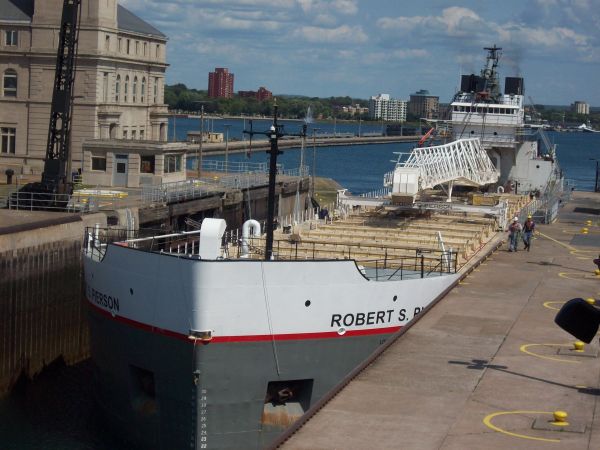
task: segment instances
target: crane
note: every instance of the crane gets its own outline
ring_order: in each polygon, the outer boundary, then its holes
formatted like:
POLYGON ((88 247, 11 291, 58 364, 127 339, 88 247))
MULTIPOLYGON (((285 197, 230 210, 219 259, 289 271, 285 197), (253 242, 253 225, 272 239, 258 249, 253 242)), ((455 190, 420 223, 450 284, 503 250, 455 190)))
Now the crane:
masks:
POLYGON ((62 9, 55 74, 52 97, 47 145, 41 181, 27 184, 17 194, 30 194, 29 201, 34 208, 54 208, 66 205, 72 192, 72 184, 67 177, 70 156, 73 92, 75 77, 75 69, 79 32, 78 23, 80 18, 81 0, 64 0, 62 9))

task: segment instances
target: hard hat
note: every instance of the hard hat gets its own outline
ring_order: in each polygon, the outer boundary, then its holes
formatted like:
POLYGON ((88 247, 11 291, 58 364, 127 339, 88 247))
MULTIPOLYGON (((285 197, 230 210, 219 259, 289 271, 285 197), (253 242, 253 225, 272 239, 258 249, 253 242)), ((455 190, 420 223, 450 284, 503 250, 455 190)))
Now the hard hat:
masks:
POLYGON ((514 217, 513 220, 513 222, 517 222, 518 221, 518 217, 514 217))
POLYGON ((532 218, 532 215, 528 215, 527 218, 530 219, 532 218))

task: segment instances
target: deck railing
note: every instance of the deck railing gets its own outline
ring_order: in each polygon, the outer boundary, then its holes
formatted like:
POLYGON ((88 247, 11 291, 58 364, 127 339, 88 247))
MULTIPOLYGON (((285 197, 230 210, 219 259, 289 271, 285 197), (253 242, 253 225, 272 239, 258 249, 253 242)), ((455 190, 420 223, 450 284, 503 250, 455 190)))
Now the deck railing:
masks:
MULTIPOLYGON (((302 244, 285 239, 274 240, 274 259, 282 261, 325 260, 354 260, 358 268, 365 277, 374 281, 402 280, 409 278, 423 278, 438 275, 456 273, 458 268, 458 253, 451 251, 438 251, 419 249, 406 249, 407 253, 413 253, 405 256, 388 256, 388 249, 381 247, 382 257, 364 256, 364 249, 359 244, 343 246, 338 252, 324 251, 319 243, 313 242, 302 248, 302 244)), ((154 230, 143 230, 129 231, 124 229, 95 227, 86 227, 83 252, 93 259, 102 260, 110 243, 149 252, 156 252, 190 258, 198 259, 200 231, 183 232, 160 235, 154 230)), ((264 259, 264 238, 248 238, 247 243, 248 252, 243 254, 242 240, 239 234, 230 232, 224 236, 222 246, 223 251, 222 259, 264 259)))

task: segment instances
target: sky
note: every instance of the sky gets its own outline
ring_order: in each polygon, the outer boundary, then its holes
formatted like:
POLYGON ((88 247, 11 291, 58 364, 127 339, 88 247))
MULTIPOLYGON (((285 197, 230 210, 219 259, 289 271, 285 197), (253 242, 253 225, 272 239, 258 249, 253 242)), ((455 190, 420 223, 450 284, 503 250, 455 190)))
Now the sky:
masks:
POLYGON ((365 99, 384 92, 395 98, 408 99, 411 94, 422 88, 439 97, 441 102, 449 102, 459 86, 461 74, 479 73, 485 62, 484 48, 495 44, 503 48, 499 68, 500 76, 524 76, 526 93, 537 104, 567 105, 576 100, 586 101, 592 106, 600 106, 600 0, 469 0, 463 1, 433 0, 118 0, 121 4, 166 34, 169 39, 167 46, 167 84, 184 83, 190 88, 207 89, 208 73, 216 67, 227 67, 235 76, 234 90, 256 90, 262 85, 276 94, 294 94, 315 97, 348 96, 365 99))

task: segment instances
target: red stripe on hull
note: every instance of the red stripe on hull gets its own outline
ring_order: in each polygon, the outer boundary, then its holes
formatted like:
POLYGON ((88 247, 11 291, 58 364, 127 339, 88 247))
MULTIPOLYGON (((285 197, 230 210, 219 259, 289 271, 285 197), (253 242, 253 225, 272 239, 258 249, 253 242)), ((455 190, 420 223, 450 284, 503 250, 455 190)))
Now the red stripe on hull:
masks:
MULTIPOLYGON (((325 339, 384 334, 389 334, 397 332, 402 326, 393 326, 393 327, 353 330, 348 330, 342 335, 335 331, 325 332, 299 333, 268 335, 223 336, 216 336, 212 338, 211 343, 259 342, 264 341, 288 341, 292 340, 325 339)), ((127 325, 150 332, 190 342, 194 342, 187 335, 149 325, 144 323, 113 314, 103 309, 88 301, 90 308, 99 313, 105 317, 127 325)))

